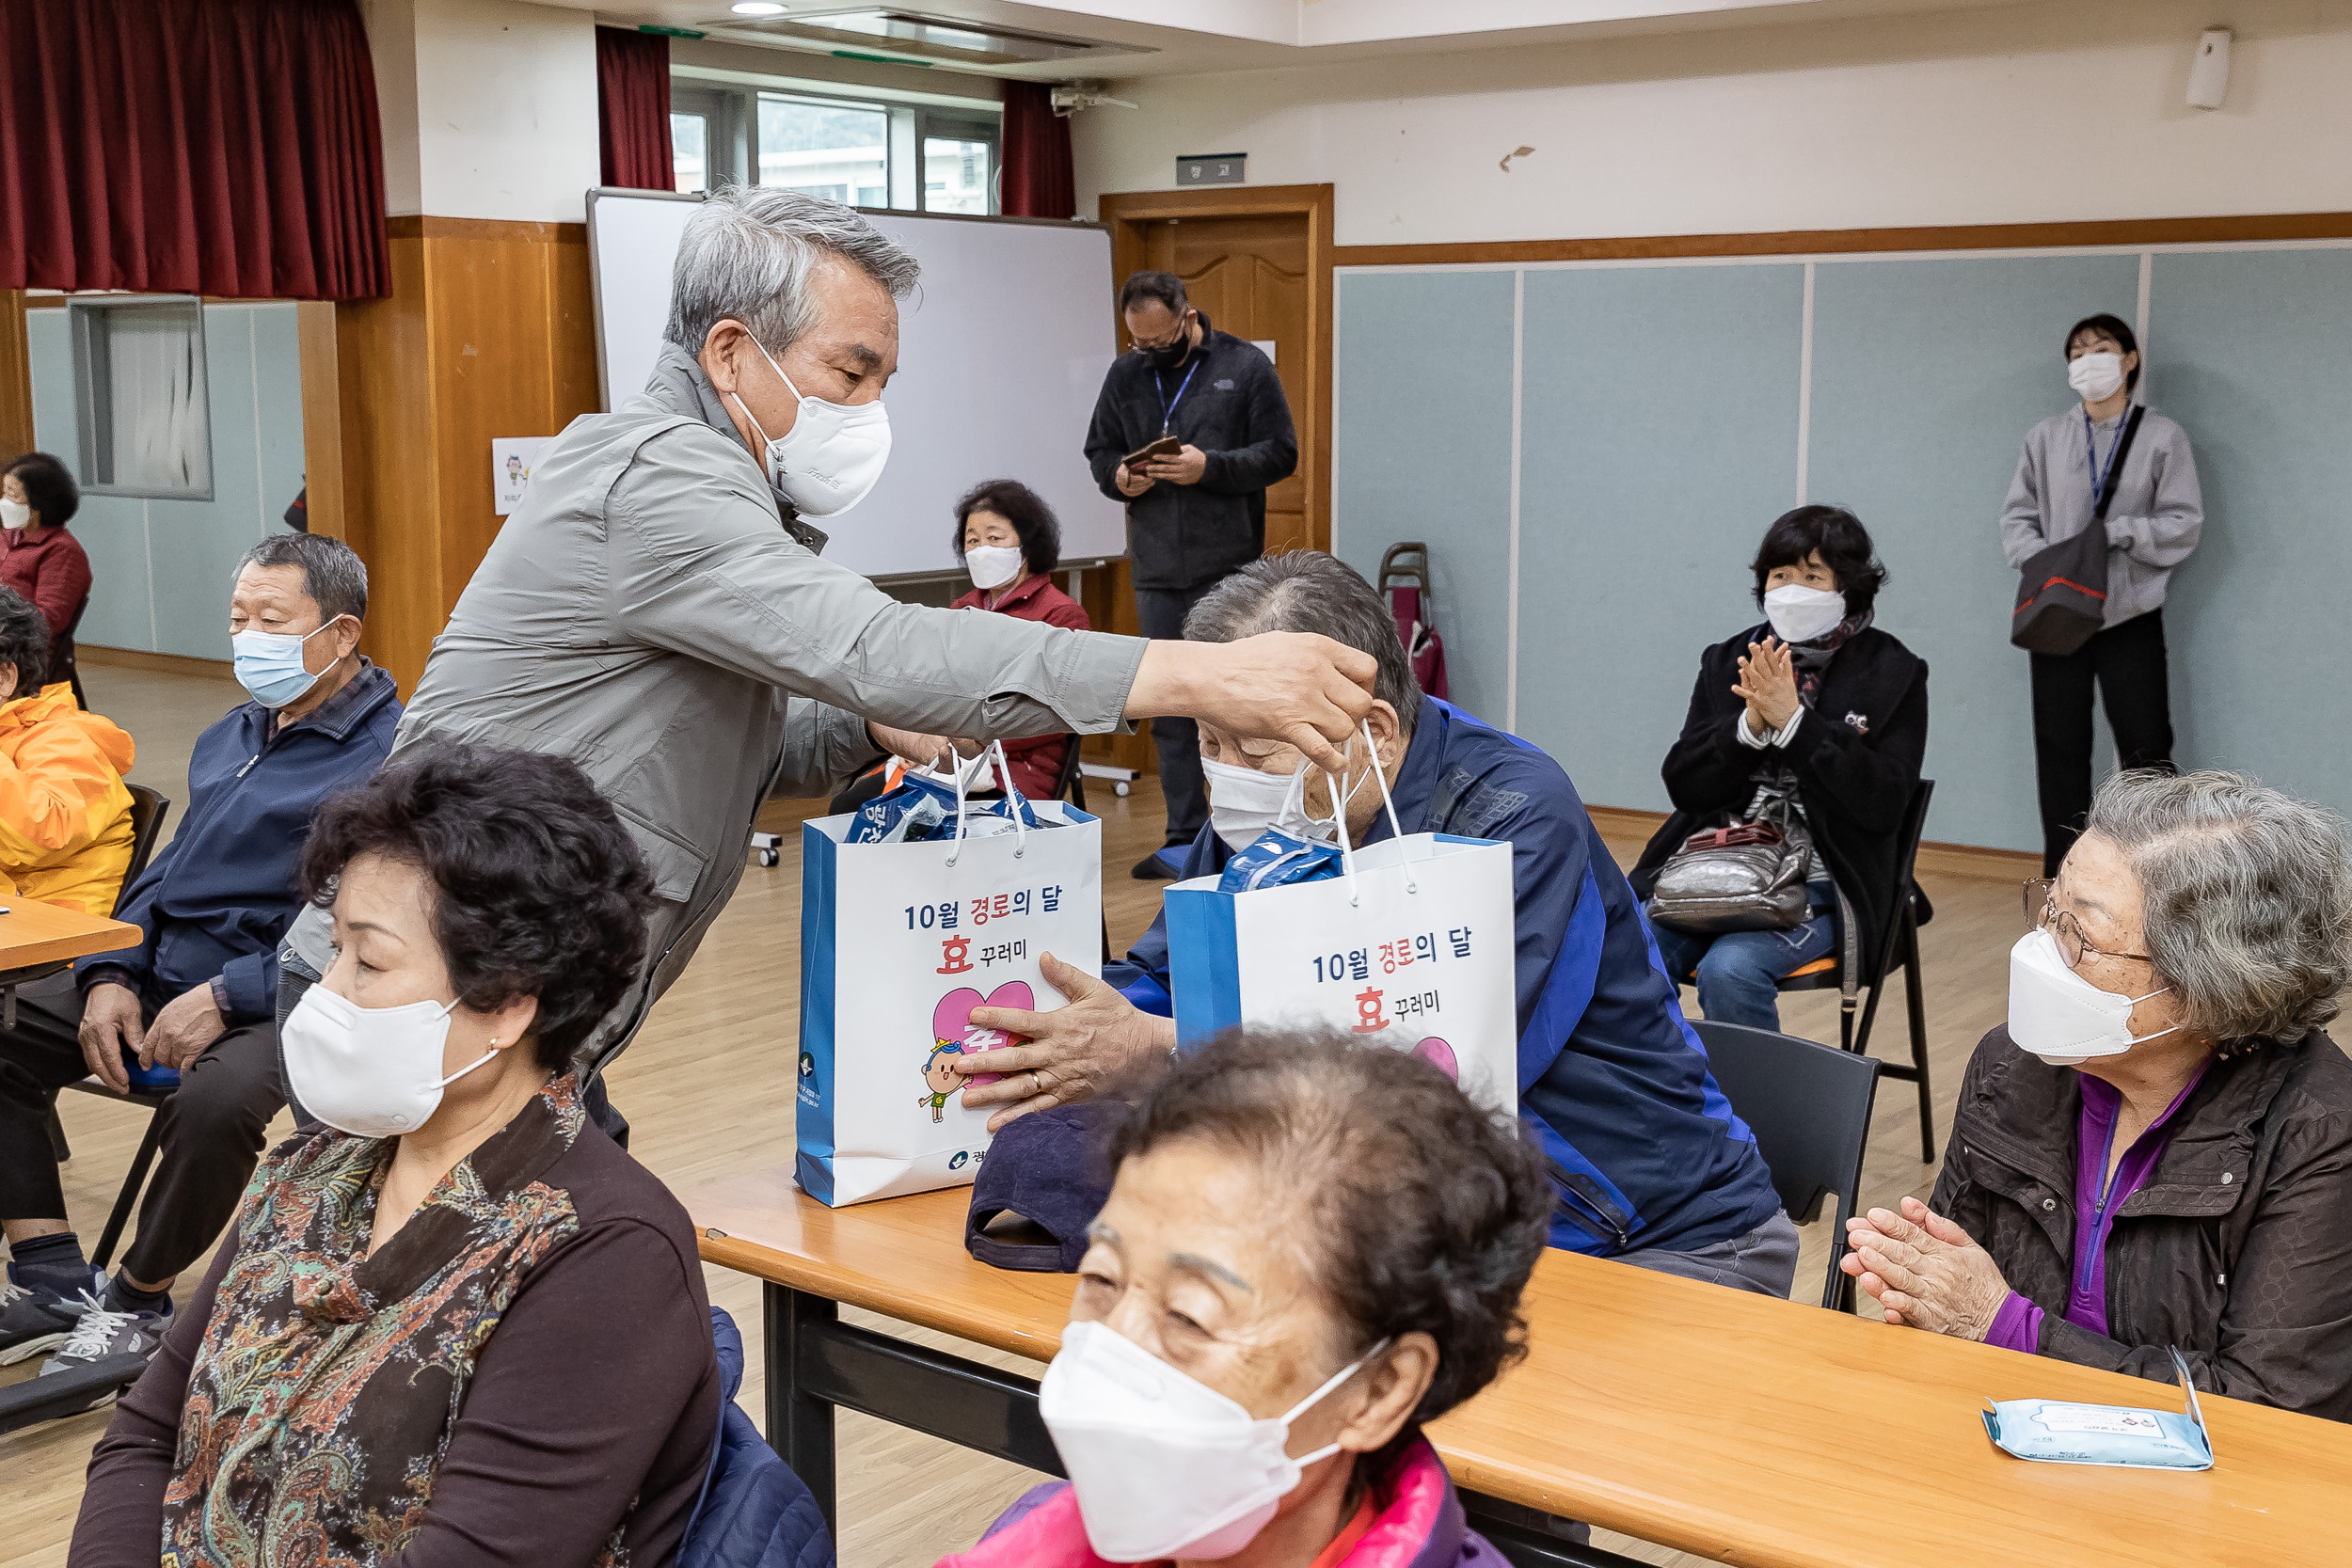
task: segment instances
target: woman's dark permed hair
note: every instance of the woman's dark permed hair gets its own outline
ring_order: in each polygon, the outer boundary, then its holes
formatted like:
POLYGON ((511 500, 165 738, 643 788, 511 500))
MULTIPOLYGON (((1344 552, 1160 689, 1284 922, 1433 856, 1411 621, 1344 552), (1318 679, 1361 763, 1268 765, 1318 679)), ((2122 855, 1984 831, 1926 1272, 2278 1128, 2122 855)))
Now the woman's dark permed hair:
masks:
POLYGON ((352 860, 370 853, 419 866, 437 889, 433 926, 459 1001, 472 1009, 491 1009, 523 996, 539 1001, 532 1031, 539 1062, 559 1073, 568 1070, 572 1052, 628 991, 646 953, 644 910, 654 886, 641 851, 613 808, 576 764, 558 756, 444 744, 395 759, 363 787, 330 798, 315 815, 301 858, 297 881, 304 898, 323 908, 331 906, 336 879, 352 860))
MULTIPOLYGON (((2112 340, 2125 353, 2135 353, 2138 350, 2136 335, 2131 325, 2113 314, 2102 312, 2084 318, 2069 329, 2062 346, 2062 356, 2070 360, 2077 340, 2085 335, 2101 336, 2112 340)), ((2127 392, 2136 388, 2141 367, 2136 364, 2127 373, 2125 383, 2127 392)))
POLYGON ((1520 1293, 1544 1246, 1553 1200, 1542 1162, 1513 1118, 1478 1108, 1440 1069, 1416 1055, 1356 1043, 1338 1032, 1238 1029, 1178 1058, 1159 1085, 1142 1097, 1110 1141, 1111 1167, 1165 1144, 1198 1138, 1229 1148, 1258 1165, 1265 1190, 1303 1206, 1318 1284, 1350 1334, 1349 1357, 1416 1330, 1431 1335, 1438 1353, 1438 1370, 1412 1416, 1387 1448, 1370 1458, 1369 1476, 1383 1476, 1422 1426, 1473 1395, 1525 1352, 1520 1293))
POLYGON ((1834 572, 1845 597, 1849 618, 1869 610, 1889 575, 1876 557, 1873 543, 1860 520, 1845 509, 1825 505, 1805 505, 1781 515, 1769 528, 1752 563, 1755 600, 1761 607, 1770 573, 1778 567, 1800 564, 1818 550, 1823 563, 1834 572))
POLYGON ((13 697, 32 696, 42 687, 48 666, 51 639, 45 616, 33 605, 12 590, 0 586, 0 665, 12 665, 17 673, 13 697))
POLYGON ((0 476, 14 476, 23 486, 28 505, 38 515, 40 527, 63 527, 78 511, 79 490, 69 469, 58 459, 45 452, 32 451, 15 457, 0 467, 0 476))
POLYGON ((965 556, 964 532, 971 513, 983 510, 1004 516, 1015 530, 1027 569, 1037 575, 1050 574, 1058 565, 1060 539, 1058 521, 1046 502, 1023 483, 1009 478, 982 482, 956 502, 953 547, 960 562, 965 556))

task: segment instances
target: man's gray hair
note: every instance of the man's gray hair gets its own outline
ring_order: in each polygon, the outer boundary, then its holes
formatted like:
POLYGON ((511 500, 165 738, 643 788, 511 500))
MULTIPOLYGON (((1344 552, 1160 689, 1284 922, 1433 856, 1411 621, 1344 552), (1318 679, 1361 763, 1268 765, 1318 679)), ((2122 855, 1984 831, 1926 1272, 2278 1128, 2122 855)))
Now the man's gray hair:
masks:
POLYGON ((247 567, 296 566, 304 573, 305 592, 318 603, 322 624, 345 614, 364 623, 368 595, 367 570, 358 554, 343 541, 304 531, 270 534, 247 550, 237 565, 237 577, 247 567))
POLYGON ((1406 736, 1415 729, 1422 697, 1389 607, 1362 576, 1327 552, 1297 550, 1260 558, 1243 566, 1212 588, 1187 614, 1184 629, 1186 640, 1223 642, 1270 631, 1317 633, 1374 656, 1378 663, 1374 694, 1394 707, 1406 736))
POLYGON ((919 276, 919 263, 850 206, 787 189, 732 184, 709 194, 685 226, 674 267, 672 306, 664 338, 691 355, 699 354, 711 328, 725 318, 740 322, 777 358, 812 325, 813 310, 805 282, 812 269, 826 257, 838 257, 855 266, 898 299, 913 289, 919 276))
POLYGON ((2352 976, 2352 872, 2348 872, 2344 819, 2233 771, 2200 771, 2178 776, 2139 769, 2112 775, 2096 792, 2085 829, 2119 846, 2142 884, 2146 951, 2185 1005, 2186 1027, 2234 1051, 2273 1039, 2292 1043, 2338 1015, 2337 994, 2352 976))

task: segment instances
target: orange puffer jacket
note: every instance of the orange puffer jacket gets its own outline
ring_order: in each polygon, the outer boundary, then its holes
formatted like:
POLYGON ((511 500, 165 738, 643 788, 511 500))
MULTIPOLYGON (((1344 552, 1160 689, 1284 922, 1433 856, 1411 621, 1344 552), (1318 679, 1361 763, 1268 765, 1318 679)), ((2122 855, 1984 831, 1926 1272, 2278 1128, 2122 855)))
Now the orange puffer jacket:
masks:
POLYGON ((135 756, 133 738, 107 718, 79 710, 66 683, 0 705, 0 876, 15 895, 103 916, 111 913, 133 852, 132 800, 121 777, 135 756))

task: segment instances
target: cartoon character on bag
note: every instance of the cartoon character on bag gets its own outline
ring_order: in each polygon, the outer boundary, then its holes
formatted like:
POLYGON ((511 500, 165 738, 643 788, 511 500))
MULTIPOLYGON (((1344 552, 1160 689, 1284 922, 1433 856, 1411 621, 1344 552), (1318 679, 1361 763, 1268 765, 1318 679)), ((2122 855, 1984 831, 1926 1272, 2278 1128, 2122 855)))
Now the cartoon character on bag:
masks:
POLYGON ((962 1044, 946 1040, 934 1040, 932 1051, 922 1072, 930 1091, 918 1098, 917 1105, 929 1104, 935 1123, 944 1121, 944 1106, 949 1097, 963 1087, 963 1082, 945 1060, 947 1056, 963 1054, 962 1044))

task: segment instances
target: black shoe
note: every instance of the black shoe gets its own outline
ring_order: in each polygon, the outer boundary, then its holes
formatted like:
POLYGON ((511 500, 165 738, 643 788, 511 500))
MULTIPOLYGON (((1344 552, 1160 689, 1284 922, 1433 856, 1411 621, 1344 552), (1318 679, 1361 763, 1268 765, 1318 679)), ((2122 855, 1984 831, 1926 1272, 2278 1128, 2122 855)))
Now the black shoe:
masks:
POLYGON ((1136 863, 1131 870, 1132 879, 1145 880, 1173 880, 1182 878, 1182 871, 1178 866, 1170 863, 1165 850, 1154 852, 1136 863))
POLYGON ((104 1363, 125 1371, 124 1382, 131 1381, 159 1349, 174 1317, 167 1300, 160 1310, 117 1310, 103 1306, 97 1295, 85 1295, 82 1304, 83 1309, 69 1338, 42 1368, 42 1377, 104 1363))
MULTIPOLYGON (((0 1286, 0 1365, 9 1365, 64 1345, 71 1337, 87 1303, 83 1295, 70 1295, 52 1283, 48 1275, 23 1276, 12 1263, 0 1286)), ((103 1290, 104 1274, 93 1268, 87 1291, 93 1292, 103 1290)))

